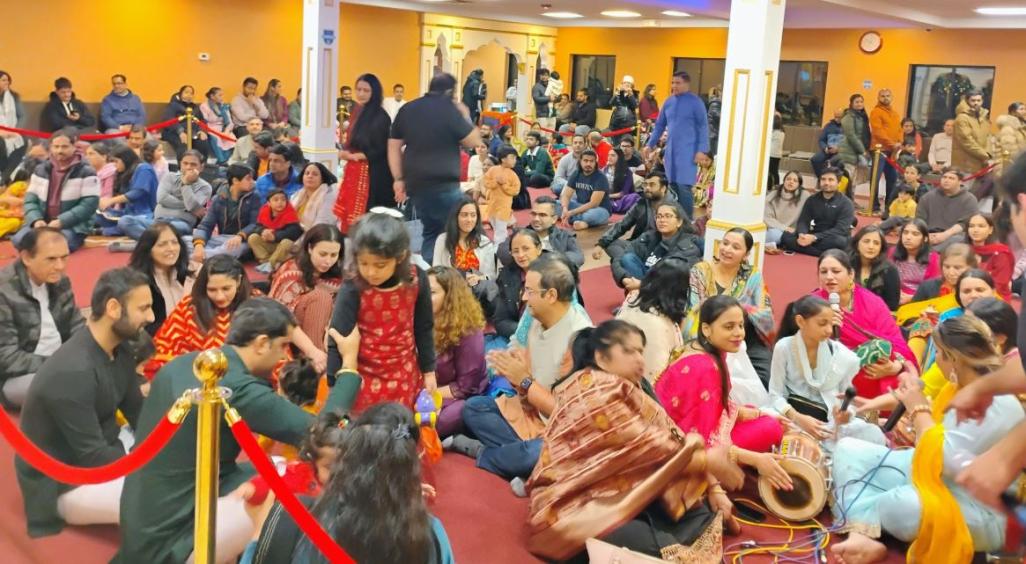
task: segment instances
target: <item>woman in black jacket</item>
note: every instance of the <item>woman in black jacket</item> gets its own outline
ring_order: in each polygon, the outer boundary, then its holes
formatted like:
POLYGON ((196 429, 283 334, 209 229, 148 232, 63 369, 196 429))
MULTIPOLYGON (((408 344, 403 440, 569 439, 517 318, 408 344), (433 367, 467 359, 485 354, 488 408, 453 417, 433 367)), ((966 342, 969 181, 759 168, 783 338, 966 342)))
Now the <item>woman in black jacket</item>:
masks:
MULTIPOLYGON (((610 131, 614 131, 629 127, 634 128, 637 122, 638 93, 634 88, 632 76, 625 76, 620 88, 613 95, 610 102, 612 110, 609 126, 610 131)), ((618 134, 612 141, 615 146, 619 144, 619 140, 624 134, 618 134)))
POLYGON ((510 247, 513 263, 503 268, 497 277, 498 293, 492 323, 498 336, 509 338, 515 333, 523 311, 523 295, 524 279, 529 265, 543 253, 542 241, 536 231, 523 228, 516 231, 510 240, 510 247))
POLYGON ((358 104, 354 109, 350 118, 353 122, 350 127, 347 141, 344 150, 339 153, 342 160, 368 160, 369 192, 366 208, 396 206, 393 184, 393 178, 387 161, 387 148, 391 124, 391 120, 382 106, 383 90, 380 81, 375 75, 368 73, 358 77, 355 87, 355 96, 358 104))
MULTIPOLYGON (((166 120, 186 115, 188 107, 192 109, 192 116, 198 119, 202 119, 202 113, 199 105, 194 102, 195 90, 191 85, 183 85, 178 92, 171 97, 162 119, 166 120)), ((162 139, 172 145, 179 161, 188 147, 188 129, 186 120, 182 120, 162 130, 162 139)), ((192 125, 192 148, 201 152, 205 162, 210 150, 207 135, 194 121, 192 125)))
POLYGON ((856 232, 850 244, 849 255, 855 268, 856 283, 882 298, 891 311, 896 311, 900 304, 901 284, 900 275, 896 266, 887 258, 888 246, 883 232, 878 224, 868 225, 856 232))
POLYGON ((668 257, 676 258, 685 262, 689 267, 701 261, 703 254, 703 243, 701 238, 696 235, 680 205, 674 202, 660 204, 656 210, 655 223, 656 229, 647 231, 629 245, 629 250, 611 263, 613 276, 617 284, 628 290, 637 290, 646 273, 658 262, 668 257))

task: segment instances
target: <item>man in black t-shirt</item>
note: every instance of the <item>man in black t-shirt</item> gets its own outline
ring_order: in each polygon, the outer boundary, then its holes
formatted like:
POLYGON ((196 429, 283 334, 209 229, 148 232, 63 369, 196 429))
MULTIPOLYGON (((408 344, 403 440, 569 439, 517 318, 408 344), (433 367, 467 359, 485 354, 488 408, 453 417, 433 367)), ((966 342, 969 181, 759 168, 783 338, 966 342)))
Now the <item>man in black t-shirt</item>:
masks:
POLYGON ((403 106, 398 113, 392 127, 388 148, 389 165, 394 178, 393 188, 397 202, 402 203, 409 197, 423 226, 423 245, 420 250, 421 256, 430 261, 436 239, 442 232, 451 209, 462 196, 459 187, 461 172, 460 145, 469 149, 482 144, 479 131, 470 123, 468 107, 453 100, 453 92, 457 83, 452 75, 444 73, 433 77, 426 95, 403 106))

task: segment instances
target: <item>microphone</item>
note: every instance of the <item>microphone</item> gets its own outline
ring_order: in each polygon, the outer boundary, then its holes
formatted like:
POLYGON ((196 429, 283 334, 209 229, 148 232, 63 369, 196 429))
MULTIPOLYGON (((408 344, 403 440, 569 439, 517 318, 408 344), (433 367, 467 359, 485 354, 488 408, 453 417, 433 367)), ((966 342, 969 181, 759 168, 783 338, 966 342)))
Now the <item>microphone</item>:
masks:
POLYGON ((886 433, 892 431, 902 417, 906 413, 906 408, 904 404, 899 402, 899 404, 893 410, 891 414, 882 427, 882 430, 886 433))
MULTIPOLYGON (((832 310, 837 313, 841 313, 840 300, 840 295, 836 292, 831 292, 828 297, 828 301, 832 310)), ((833 340, 839 340, 840 336, 840 327, 834 324, 833 329, 833 340)))
POLYGON ((844 395, 844 399, 840 407, 840 411, 843 412, 847 410, 857 393, 856 389, 850 385, 845 391, 844 395))

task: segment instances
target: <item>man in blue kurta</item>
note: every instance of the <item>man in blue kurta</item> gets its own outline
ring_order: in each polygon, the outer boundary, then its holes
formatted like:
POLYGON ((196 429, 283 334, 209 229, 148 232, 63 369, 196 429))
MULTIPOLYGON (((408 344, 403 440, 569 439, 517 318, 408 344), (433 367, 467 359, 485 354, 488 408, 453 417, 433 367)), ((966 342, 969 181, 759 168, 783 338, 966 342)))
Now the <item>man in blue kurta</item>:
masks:
POLYGON ((664 162, 666 175, 677 194, 678 200, 690 217, 693 217, 694 199, 692 190, 697 174, 696 162, 700 155, 707 155, 709 151, 708 125, 706 109, 701 99, 690 91, 691 83, 689 75, 684 71, 674 73, 671 83, 671 96, 664 102, 645 150, 646 159, 651 149, 655 147, 665 130, 668 134, 664 155, 664 162))

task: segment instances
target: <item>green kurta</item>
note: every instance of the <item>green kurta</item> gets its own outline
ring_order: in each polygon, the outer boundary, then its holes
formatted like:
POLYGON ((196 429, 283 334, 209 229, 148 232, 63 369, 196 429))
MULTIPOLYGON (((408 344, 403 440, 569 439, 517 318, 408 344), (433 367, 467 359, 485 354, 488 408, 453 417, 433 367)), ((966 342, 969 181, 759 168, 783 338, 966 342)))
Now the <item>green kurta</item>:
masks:
MULTIPOLYGON (((193 540, 195 461, 197 416, 194 408, 168 446, 147 465, 126 479, 121 501, 121 549, 112 562, 128 564, 181 564, 193 552, 193 540)), ((220 385, 231 390, 230 405, 237 409, 253 431, 287 444, 298 445, 314 423, 314 417, 275 393, 269 382, 250 374, 233 347, 225 346, 223 350, 228 360, 228 369, 220 385)), ((172 360, 156 376, 144 404, 136 433, 137 442, 144 440, 183 392, 199 385, 191 370, 196 353, 190 353, 172 360)), ((241 449, 222 418, 220 434, 220 495, 227 495, 251 477, 252 470, 235 463, 241 449)), ((340 388, 336 387, 329 396, 325 409, 333 409, 342 404, 340 388)))

